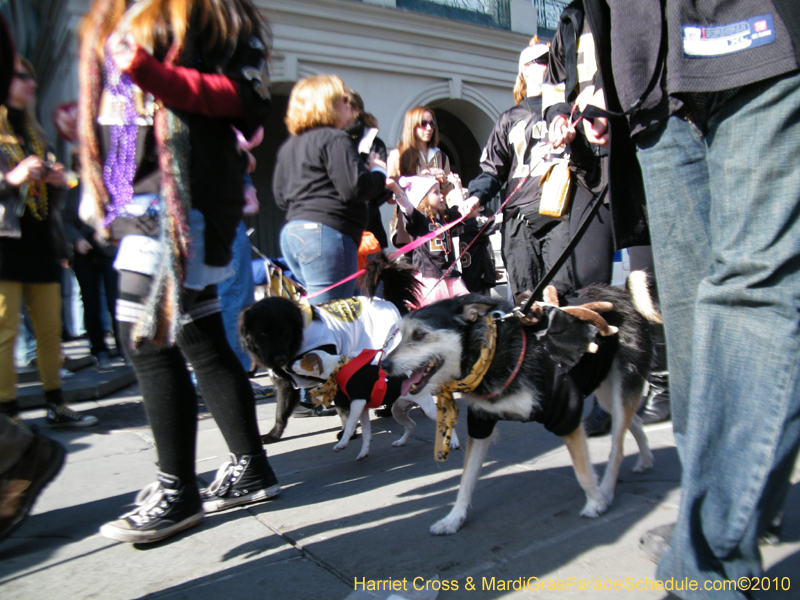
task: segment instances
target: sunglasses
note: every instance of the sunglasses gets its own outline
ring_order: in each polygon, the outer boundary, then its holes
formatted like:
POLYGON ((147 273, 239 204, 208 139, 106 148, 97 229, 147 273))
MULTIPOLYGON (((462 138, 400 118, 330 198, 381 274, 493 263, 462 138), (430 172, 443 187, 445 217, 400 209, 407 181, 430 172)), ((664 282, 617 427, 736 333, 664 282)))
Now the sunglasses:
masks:
POLYGON ((435 128, 435 121, 431 120, 422 120, 418 126, 419 127, 424 129, 430 126, 431 128, 435 128))
POLYGON ((525 64, 527 65, 536 64, 542 66, 547 66, 548 64, 549 59, 548 58, 548 54, 546 54, 542 56, 532 60, 525 64))
POLYGON ((31 75, 25 72, 18 72, 14 71, 14 76, 24 82, 33 81, 35 81, 35 78, 31 75))

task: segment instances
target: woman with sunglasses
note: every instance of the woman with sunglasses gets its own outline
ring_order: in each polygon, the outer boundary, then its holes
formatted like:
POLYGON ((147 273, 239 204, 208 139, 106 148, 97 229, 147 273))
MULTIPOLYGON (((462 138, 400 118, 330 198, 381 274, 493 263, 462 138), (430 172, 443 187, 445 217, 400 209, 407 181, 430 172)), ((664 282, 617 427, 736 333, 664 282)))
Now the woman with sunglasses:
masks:
POLYGON ((61 385, 61 371, 63 359, 61 352, 61 261, 67 258, 65 239, 58 211, 66 183, 65 166, 55 161, 33 109, 37 87, 34 70, 30 62, 19 56, 15 59, 14 71, 7 100, 0 108, 0 202, 3 208, 0 226, 0 412, 17 421, 19 410, 16 387, 17 375, 14 363, 14 348, 23 298, 34 326, 37 342, 37 364, 41 375, 47 406, 46 424, 53 427, 85 427, 98 423, 96 416, 79 414, 65 406, 61 385))
MULTIPOLYGON (((451 174, 449 159, 438 146, 439 140, 439 132, 433 111, 429 107, 418 106, 411 109, 406 113, 400 142, 396 148, 390 152, 387 161, 387 172, 389 177, 395 180, 401 176, 426 175, 437 179, 445 196, 453 188, 447 177, 451 174)), ((390 228, 391 230, 392 243, 398 246, 408 243, 412 240, 405 230, 396 207, 390 228)))

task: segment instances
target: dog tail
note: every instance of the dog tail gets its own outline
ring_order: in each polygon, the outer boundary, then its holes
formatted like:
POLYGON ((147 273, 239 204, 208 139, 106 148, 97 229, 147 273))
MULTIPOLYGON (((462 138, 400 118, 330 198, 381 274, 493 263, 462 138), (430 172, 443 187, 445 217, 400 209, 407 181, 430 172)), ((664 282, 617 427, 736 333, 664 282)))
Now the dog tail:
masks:
POLYGON ((649 321, 656 323, 662 323, 662 315, 654 308, 648 287, 646 271, 632 271, 627 279, 626 287, 632 297, 633 303, 637 311, 649 321))
POLYGON ((381 297, 395 305, 402 316, 407 314, 416 303, 419 294, 420 282, 415 276, 415 271, 413 267, 400 259, 390 262, 383 251, 370 256, 366 266, 366 271, 360 278, 361 288, 368 297, 372 298, 376 296, 381 297))

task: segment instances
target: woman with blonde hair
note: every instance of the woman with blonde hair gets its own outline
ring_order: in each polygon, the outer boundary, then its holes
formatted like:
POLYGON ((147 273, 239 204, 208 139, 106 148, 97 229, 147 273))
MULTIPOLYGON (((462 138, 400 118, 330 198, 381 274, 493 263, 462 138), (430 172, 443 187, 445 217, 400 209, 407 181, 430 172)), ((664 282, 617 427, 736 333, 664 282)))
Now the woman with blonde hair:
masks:
POLYGON ((135 509, 100 527, 101 536, 134 543, 156 542, 200 523, 205 514, 274 497, 281 491, 262 446, 257 424, 253 391, 243 367, 226 340, 216 285, 230 276, 231 247, 244 205, 243 180, 247 159, 238 146, 234 127, 248 137, 263 123, 270 107, 268 60, 270 29, 249 0, 97 0, 83 22, 81 48, 80 135, 85 196, 81 215, 92 220, 100 234, 120 241, 115 267, 120 271, 117 313, 121 337, 138 378, 158 454, 159 478, 138 494, 135 509), (192 365, 200 391, 232 453, 207 489, 198 489, 195 471, 198 401, 187 364, 192 365))
MULTIPOLYGON (((356 272, 358 248, 368 220, 368 202, 385 188, 385 165, 374 152, 369 155, 369 168, 361 159, 350 137, 344 130, 356 117, 342 79, 332 75, 319 75, 298 80, 291 93, 285 122, 291 136, 279 149, 273 180, 273 192, 277 206, 286 212, 286 222, 280 232, 281 251, 292 272, 311 294, 337 283, 356 272)), ((312 304, 353 296, 356 284, 354 280, 337 286, 311 300, 312 304)))
POLYGON ((37 364, 42 380, 47 406, 46 424, 53 427, 83 427, 98 423, 96 416, 79 414, 65 406, 60 373, 63 361, 60 347, 62 330, 61 313, 61 260, 67 257, 66 242, 58 213, 66 182, 64 165, 55 162, 42 129, 35 117, 33 109, 37 87, 33 65, 19 55, 15 60, 13 76, 7 100, 0 110, 0 201, 3 210, 0 216, 0 412, 18 422, 17 375, 14 363, 14 350, 23 298, 27 306, 37 339, 37 364))

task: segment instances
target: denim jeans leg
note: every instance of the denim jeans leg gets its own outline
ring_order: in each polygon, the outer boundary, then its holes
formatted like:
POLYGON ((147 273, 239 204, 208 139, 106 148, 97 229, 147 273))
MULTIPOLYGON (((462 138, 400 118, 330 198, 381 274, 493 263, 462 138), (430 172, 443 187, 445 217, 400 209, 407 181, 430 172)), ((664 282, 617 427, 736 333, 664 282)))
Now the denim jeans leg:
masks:
MULTIPOLYGON (((296 220, 287 222, 281 230, 280 243, 283 256, 296 276, 310 294, 330 286, 355 273, 357 269, 357 247, 353 239, 328 226, 308 221, 296 220)), ((355 293, 356 281, 352 280, 312 299, 311 304, 319 304, 331 300, 350 297, 355 293)))
POLYGON ((638 155, 644 178, 656 279, 659 283, 660 309, 663 315, 670 376, 670 394, 673 428, 679 452, 683 449, 681 439, 686 429, 692 366, 692 346, 696 292, 703 277, 710 272, 712 260, 708 230, 710 194, 706 141, 694 125, 678 117, 670 117, 666 122, 637 136, 638 155))
POLYGON ((89 338, 91 352, 95 357, 101 352, 109 352, 105 340, 105 330, 101 315, 102 311, 101 300, 101 278, 96 251, 93 250, 86 254, 76 254, 73 261, 73 269, 78 282, 84 309, 84 326, 89 338))
POLYGON ((103 294, 105 298, 108 317, 112 328, 118 352, 122 354, 124 350, 119 330, 119 326, 116 320, 115 313, 116 300, 118 295, 118 273, 113 265, 115 257, 103 254, 99 256, 101 266, 103 286, 103 294))
POLYGON ((254 285, 250 257, 251 253, 249 240, 244 222, 240 221, 232 247, 232 255, 231 264, 234 270, 234 275, 217 285, 225 332, 232 349, 246 370, 251 369, 251 359, 240 343, 238 333, 238 318, 241 311, 248 306, 254 303, 254 285))
POLYGON ((686 598, 746 598, 742 592, 703 591, 703 581, 720 581, 760 575, 762 571, 757 539, 763 527, 782 506, 800 441, 800 269, 800 73, 745 87, 708 120, 709 206, 708 219, 712 264, 697 288, 688 419, 681 450, 683 467, 681 505, 670 548, 657 568, 658 579, 687 577, 701 582, 699 591, 680 594, 686 598))

